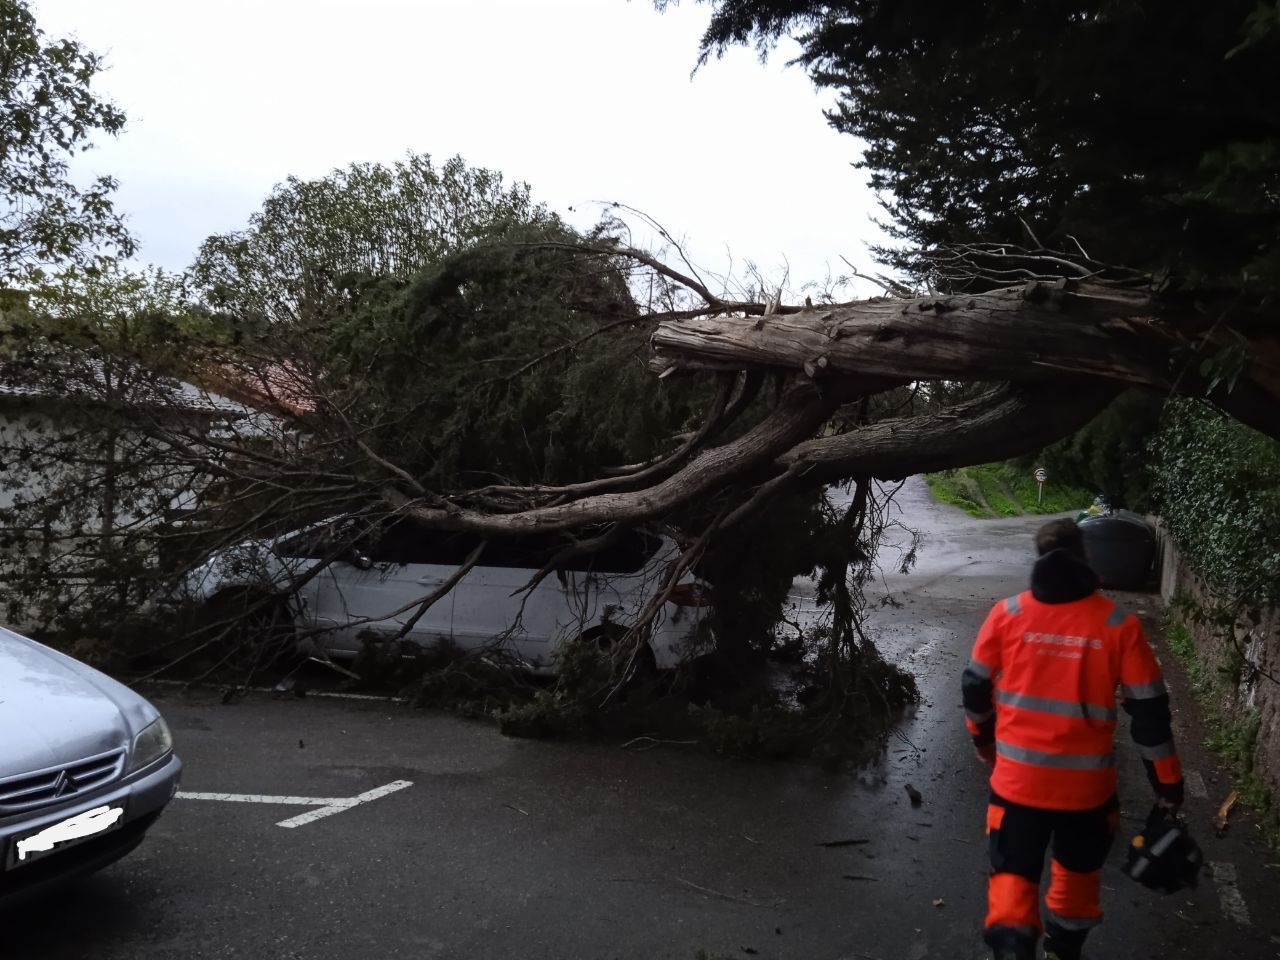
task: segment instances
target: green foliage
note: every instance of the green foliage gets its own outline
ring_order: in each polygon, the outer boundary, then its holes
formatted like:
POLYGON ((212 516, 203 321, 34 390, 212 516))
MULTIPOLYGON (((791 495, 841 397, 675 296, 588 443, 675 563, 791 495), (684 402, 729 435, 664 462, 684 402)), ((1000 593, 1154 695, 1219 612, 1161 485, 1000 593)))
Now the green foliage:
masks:
POLYGON ((703 57, 740 42, 769 47, 780 35, 796 35, 813 80, 839 97, 827 116, 834 127, 867 143, 863 162, 904 247, 883 251, 890 261, 927 278, 930 270, 912 252, 964 241, 1026 242, 1025 220, 1044 244, 1074 250, 1073 237, 1096 259, 1149 270, 1184 287, 1267 291, 1280 281, 1280 138, 1275 121, 1273 90, 1280 89, 1280 28, 1273 3, 1246 0, 1206 4, 1198 0, 1099 0, 1093 3, 886 4, 877 0, 706 0, 715 10, 703 43, 703 57))
POLYGON ((314 181, 288 180, 273 191, 246 230, 207 240, 191 272, 202 302, 224 322, 233 366, 244 356, 266 355, 302 375, 318 421, 342 411, 336 430, 360 429, 368 446, 436 492, 489 482, 558 483, 594 478, 605 465, 641 461, 670 448, 669 438, 695 420, 706 392, 699 385, 677 384, 656 388, 643 363, 649 330, 632 300, 625 273, 609 254, 613 241, 603 228, 583 237, 532 200, 527 184, 507 185, 495 171, 468 167, 456 156, 437 169, 426 155, 413 155, 393 165, 358 164, 314 181))
POLYGON ((926 475, 926 481, 936 499, 960 508, 970 515, 981 518, 1049 514, 1084 508, 1094 499, 1094 495, 1058 480, 1054 474, 1046 484, 1042 502, 1038 502, 1037 486, 1032 475, 1033 468, 1016 462, 979 465, 926 475))
POLYGON ((1169 403, 1163 427, 1150 444, 1153 460, 1153 495, 1167 530, 1187 559, 1213 592, 1251 608, 1280 603, 1280 443, 1244 426, 1199 401, 1179 400, 1169 403))
POLYGON ((94 273, 63 273, 30 293, 24 310, 0 315, 0 362, 9 364, 3 373, 13 381, 21 378, 16 366, 37 356, 56 356, 65 364, 90 355, 122 368, 137 364, 148 374, 187 375, 196 351, 215 341, 222 328, 206 314, 188 304, 184 277, 156 268, 133 272, 114 264, 94 273))
POLYGON ((1198 655, 1188 626, 1185 620, 1178 616, 1172 615, 1166 618, 1166 645, 1182 662, 1187 671, 1192 688, 1206 709, 1211 702, 1214 710, 1218 709, 1218 701, 1217 676, 1198 655))
POLYGON ((1203 725, 1209 732, 1204 745, 1220 755, 1230 764, 1244 801, 1265 820, 1269 843, 1280 848, 1280 811, 1276 808, 1272 792, 1256 769, 1258 741, 1261 731, 1261 713, 1253 708, 1233 713, 1227 709, 1231 693, 1220 682, 1224 670, 1214 670, 1197 650, 1185 612, 1186 598, 1178 597, 1168 612, 1163 623, 1165 644, 1182 662, 1200 706, 1203 725))
POLYGON ((940 502, 954 506, 975 517, 985 518, 993 515, 981 498, 980 488, 973 479, 972 474, 959 471, 948 471, 940 473, 927 474, 925 479, 935 498, 940 502))
POLYGON ((771 759, 780 759, 796 754, 806 733, 806 726, 800 714, 773 702, 757 702, 745 713, 726 712, 714 707, 691 707, 692 714, 705 731, 707 742, 715 752, 729 756, 771 759))
POLYGON ((1113 505, 1146 513, 1152 508, 1149 440, 1158 431, 1165 398, 1149 390, 1132 389, 1121 395, 1087 426, 1032 458, 1017 461, 1031 470, 1033 460, 1047 466, 1057 481, 1102 493, 1113 505))
POLYGON ((687 384, 657 387, 643 363, 650 331, 632 302, 623 277, 607 258, 575 249, 585 240, 556 224, 530 224, 508 230, 503 240, 458 251, 425 269, 413 283, 388 298, 382 290, 353 292, 350 305, 333 319, 323 359, 336 378, 354 386, 350 396, 365 423, 376 424, 377 448, 395 451, 395 461, 436 490, 493 480, 535 483, 575 482, 597 477, 604 466, 646 460, 669 447, 669 437, 696 423, 704 388, 687 384))
POLYGON ((244 230, 207 238, 192 267, 193 284, 205 303, 227 316, 242 336, 265 335, 270 324, 324 322, 356 291, 366 300, 371 294, 370 284, 394 280, 393 289, 416 278, 422 271, 475 244, 501 239, 509 229, 531 224, 556 224, 559 219, 532 200, 528 184, 505 185, 501 172, 469 167, 456 155, 438 169, 427 154, 412 154, 393 164, 355 164, 313 181, 292 177, 275 187, 244 230))
POLYGON ((48 271, 72 268, 97 269, 133 252, 133 243, 121 218, 112 209, 111 196, 117 184, 108 176, 99 177, 86 187, 76 186, 69 174, 69 159, 87 148, 94 133, 118 134, 126 119, 118 109, 91 92, 92 81, 101 68, 100 59, 71 39, 50 40, 37 25, 26 1, 0 0, 0 271, 0 288, 37 286, 48 271))

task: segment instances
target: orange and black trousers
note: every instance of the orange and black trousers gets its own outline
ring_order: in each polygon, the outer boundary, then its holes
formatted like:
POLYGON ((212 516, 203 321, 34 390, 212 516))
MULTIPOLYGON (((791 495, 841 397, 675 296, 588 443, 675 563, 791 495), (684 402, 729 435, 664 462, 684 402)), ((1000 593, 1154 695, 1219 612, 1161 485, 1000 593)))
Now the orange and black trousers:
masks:
POLYGON ((1033 958, 1042 928, 1046 936, 1046 948, 1052 947, 1062 958, 1078 956, 1088 931, 1101 922, 1100 874, 1118 829, 1119 809, 1115 796, 1099 807, 1079 812, 1037 808, 1015 804, 993 793, 988 807, 987 826, 991 867, 984 939, 999 957, 1033 958), (1052 849, 1050 882, 1042 921, 1039 892, 1046 850, 1052 849))

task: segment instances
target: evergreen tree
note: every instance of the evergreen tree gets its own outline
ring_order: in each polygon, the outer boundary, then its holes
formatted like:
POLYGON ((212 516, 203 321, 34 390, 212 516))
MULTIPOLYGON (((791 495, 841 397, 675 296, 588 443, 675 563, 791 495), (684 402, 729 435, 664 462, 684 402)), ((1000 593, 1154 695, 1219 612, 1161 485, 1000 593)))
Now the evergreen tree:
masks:
POLYGON ((716 9, 701 46, 703 59, 738 43, 755 43, 766 51, 778 37, 794 31, 814 82, 838 94, 828 118, 834 127, 867 142, 862 166, 881 195, 891 230, 907 249, 884 251, 890 261, 922 277, 930 273, 915 251, 971 241, 1028 242, 1027 224, 1044 245, 1073 250, 1076 240, 1096 259, 1168 275, 1181 287, 1266 293, 1280 282, 1280 21, 1280 7, 1270 0, 1093 0, 890 3, 877 0, 825 3, 808 0, 707 0, 716 9))

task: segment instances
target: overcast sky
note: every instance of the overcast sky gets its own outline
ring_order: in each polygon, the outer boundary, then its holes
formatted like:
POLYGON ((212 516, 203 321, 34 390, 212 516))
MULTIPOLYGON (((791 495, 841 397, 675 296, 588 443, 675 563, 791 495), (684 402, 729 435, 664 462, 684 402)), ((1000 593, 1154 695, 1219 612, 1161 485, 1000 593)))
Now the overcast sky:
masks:
POLYGON ((187 266, 206 235, 242 228, 273 184, 292 174, 309 179, 355 161, 392 161, 412 150, 442 160, 454 154, 531 184, 536 197, 580 223, 595 219, 597 201, 619 201, 644 210, 687 241, 700 264, 718 272, 752 259, 773 278, 790 262, 792 286, 847 271, 840 254, 867 270, 876 208, 862 172, 852 169, 861 145, 829 129, 821 112, 824 103, 801 69, 784 67, 795 47, 785 47, 763 66, 752 51, 739 49, 690 76, 708 9, 689 2, 660 16, 645 0, 35 0, 36 17, 50 35, 73 34, 108 61, 98 86, 129 115, 127 131, 88 154, 82 172, 114 174, 121 182, 118 199, 142 245, 139 260, 175 269, 187 266))

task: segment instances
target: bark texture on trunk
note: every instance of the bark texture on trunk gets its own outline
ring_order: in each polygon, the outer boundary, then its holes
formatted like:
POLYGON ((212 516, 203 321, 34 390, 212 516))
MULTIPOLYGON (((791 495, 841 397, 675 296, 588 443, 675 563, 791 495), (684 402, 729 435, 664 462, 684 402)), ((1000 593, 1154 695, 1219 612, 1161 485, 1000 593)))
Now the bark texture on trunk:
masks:
POLYGON ((1053 283, 1035 282, 973 295, 905 299, 882 298, 759 318, 718 316, 662 322, 652 338, 655 366, 691 369, 800 369, 817 380, 852 374, 904 377, 908 379, 1045 383, 1083 377, 1205 396, 1245 423, 1280 438, 1280 328, 1251 312, 1234 326, 1221 321, 1223 312, 1187 304, 1164 302, 1144 291, 1066 280, 1053 283), (1250 360, 1233 384, 1210 388, 1214 373, 1200 374, 1201 363, 1231 348, 1245 349, 1250 360))
POLYGON ((921 379, 1035 380, 1069 371, 1137 383, 1159 384, 1166 378, 1168 340, 1152 333, 1159 313, 1148 294, 1103 286, 1030 284, 978 295, 906 299, 884 298, 752 320, 720 316, 661 323, 653 338, 655 356, 683 367, 734 369, 756 366, 822 370, 829 375, 857 372, 921 379))

